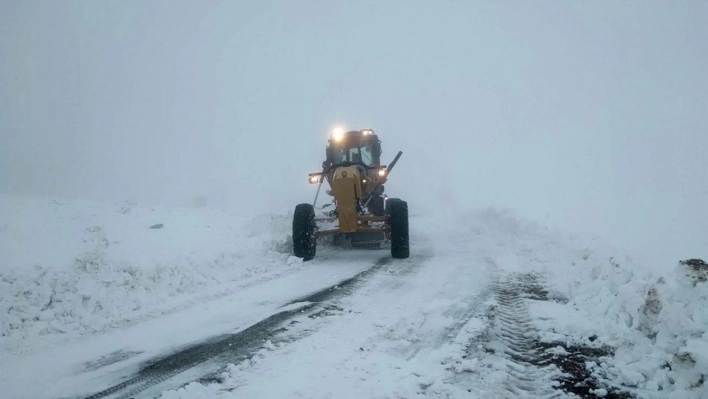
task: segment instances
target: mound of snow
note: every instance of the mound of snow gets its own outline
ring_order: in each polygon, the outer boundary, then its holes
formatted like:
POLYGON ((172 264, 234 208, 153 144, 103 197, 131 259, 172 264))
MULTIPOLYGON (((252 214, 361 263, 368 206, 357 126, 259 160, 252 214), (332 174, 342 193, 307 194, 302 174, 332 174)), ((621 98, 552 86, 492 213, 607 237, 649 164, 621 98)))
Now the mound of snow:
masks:
POLYGON ((591 328, 585 330, 556 328, 556 332, 569 336, 579 343, 594 335, 598 337, 596 345, 608 344, 616 349, 614 356, 604 359, 606 366, 601 371, 600 378, 618 381, 625 386, 647 394, 665 392, 660 397, 675 398, 701 398, 705 390, 704 383, 708 374, 708 283, 696 281, 693 272, 682 262, 663 273, 650 272, 629 258, 620 263, 607 256, 599 257, 594 252, 592 257, 576 259, 571 275, 569 305, 577 308, 588 321, 591 328))
POLYGON ((596 369, 597 377, 610 384, 617 382, 641 396, 669 398, 705 398, 708 376, 708 264, 697 259, 680 262, 664 270, 637 262, 627 256, 617 256, 617 250, 597 239, 557 232, 518 218, 512 212, 491 210, 469 212, 454 224, 456 241, 450 246, 470 245, 478 252, 489 254, 502 273, 529 273, 543 276, 550 302, 538 302, 532 309, 541 339, 549 342, 562 341, 597 347, 606 345, 616 349, 614 355, 603 359, 604 365, 596 369))
POLYGON ((179 208, 153 208, 130 203, 120 204, 79 200, 58 200, 0 195, 0 344, 7 349, 20 350, 54 336, 68 337, 101 331, 134 320, 185 306, 204 297, 236 289, 234 282, 241 284, 299 266, 298 262, 288 262, 290 218, 286 215, 261 215, 255 218, 216 210, 179 208))

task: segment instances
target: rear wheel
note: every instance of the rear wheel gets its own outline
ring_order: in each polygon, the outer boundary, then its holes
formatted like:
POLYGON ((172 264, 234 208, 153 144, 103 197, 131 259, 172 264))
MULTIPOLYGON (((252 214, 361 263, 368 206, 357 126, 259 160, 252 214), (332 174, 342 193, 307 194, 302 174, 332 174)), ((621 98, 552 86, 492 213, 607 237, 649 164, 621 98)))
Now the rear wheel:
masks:
POLYGON ((296 206, 293 219, 293 235, 292 233, 294 255, 306 261, 312 260, 315 256, 316 252, 316 242, 314 239, 316 225, 314 220, 315 214, 314 207, 310 204, 301 204, 296 206))
POLYGON ((402 258, 409 258, 409 235, 408 212, 407 202, 397 199, 388 199, 386 206, 386 212, 389 216, 391 247, 391 251, 392 257, 401 259, 402 258))

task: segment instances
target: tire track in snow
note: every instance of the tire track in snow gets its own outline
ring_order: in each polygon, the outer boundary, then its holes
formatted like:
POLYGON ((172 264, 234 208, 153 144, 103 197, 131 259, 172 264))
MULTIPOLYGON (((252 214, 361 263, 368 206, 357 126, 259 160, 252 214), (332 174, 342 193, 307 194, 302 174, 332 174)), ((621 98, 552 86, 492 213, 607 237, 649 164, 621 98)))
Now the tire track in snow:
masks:
POLYGON ((552 388, 554 384, 553 377, 555 368, 548 366, 539 366, 548 356, 537 343, 538 334, 534 327, 526 305, 526 300, 525 296, 528 284, 528 275, 511 275, 498 282, 493 289, 498 305, 495 311, 493 331, 496 338, 492 346, 506 361, 507 378, 505 382, 505 390, 516 398, 559 398, 562 394, 552 388))
MULTIPOLYGON (((227 363, 233 363, 245 358, 263 346, 264 342, 287 330, 284 325, 288 321, 297 316, 312 314, 322 309, 327 309, 327 303, 340 297, 351 294, 364 280, 376 274, 393 261, 391 257, 382 257, 371 267, 355 275, 336 284, 286 303, 281 308, 292 308, 273 315, 238 333, 217 337, 156 360, 145 366, 132 378, 94 394, 85 397, 85 399, 100 399, 109 398, 126 399, 133 398, 147 390, 201 364, 213 361, 220 363, 219 368, 227 363)), ((421 264, 423 260, 410 259, 403 267, 410 263, 421 264)), ((290 340, 298 340, 300 336, 290 340)))
MULTIPOLYGON (((464 266, 446 271, 452 278, 442 283, 438 282, 433 295, 427 298, 426 303, 434 303, 432 307, 424 307, 409 312, 407 308, 401 312, 399 319, 391 320, 388 325, 380 324, 379 327, 387 327, 376 336, 382 341, 391 343, 391 347, 386 351, 409 362, 418 357, 425 359, 432 353, 447 345, 451 345, 473 318, 479 317, 484 310, 483 306, 492 296, 492 283, 496 280, 497 268, 493 261, 486 259, 487 273, 484 274, 484 283, 479 284, 479 274, 455 274, 466 269, 464 266), (469 292, 465 279, 473 279, 480 287, 469 292)), ((370 287, 370 292, 393 291, 406 288, 406 279, 396 278, 400 275, 418 274, 424 271, 424 262, 420 262, 385 279, 379 279, 376 286, 370 287)), ((421 392, 426 392, 428 386, 420 385, 421 392)), ((433 252, 429 251, 428 257, 433 257, 433 252)), ((427 266, 438 269, 434 266, 427 266)))
POLYGON ((356 283, 360 282, 365 278, 379 271, 385 266, 391 262, 393 258, 385 257, 377 261, 374 266, 361 272, 350 278, 343 280, 336 284, 331 286, 295 299, 285 304, 284 306, 293 305, 299 303, 320 303, 331 299, 336 296, 341 296, 351 293, 356 283))
POLYGON ((293 316, 313 308, 314 303, 303 307, 285 311, 273 315, 238 333, 196 345, 158 360, 140 370, 137 376, 100 392, 86 397, 86 399, 97 399, 109 397, 121 393, 117 398, 125 399, 131 398, 154 385, 158 384, 202 363, 220 356, 237 356, 251 352, 261 347, 264 339, 272 335, 279 325, 293 316))
MULTIPOLYGON (((481 305, 491 296, 491 290, 486 289, 474 295, 465 297, 462 301, 463 305, 459 306, 453 306, 443 313, 444 317, 451 319, 449 323, 443 326, 435 333, 409 345, 402 352, 406 359, 410 360, 416 357, 418 353, 425 349, 436 349, 441 347, 446 344, 451 342, 470 321, 474 317, 480 314, 481 305)), ((428 321, 424 318, 421 322, 423 324, 428 321)))

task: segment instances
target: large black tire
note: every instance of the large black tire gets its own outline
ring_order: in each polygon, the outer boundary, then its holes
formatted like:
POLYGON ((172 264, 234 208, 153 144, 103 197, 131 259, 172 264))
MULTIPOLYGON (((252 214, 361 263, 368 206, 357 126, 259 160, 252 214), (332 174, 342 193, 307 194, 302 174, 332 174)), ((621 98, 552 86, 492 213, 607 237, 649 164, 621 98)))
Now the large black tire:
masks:
POLYGON ((306 261, 312 260, 316 254, 316 242, 314 239, 316 225, 314 220, 315 214, 313 205, 309 204, 301 204, 296 206, 293 219, 293 232, 292 234, 294 255, 306 261))
POLYGON ((408 210, 407 202, 397 199, 387 199, 386 212, 389 216, 391 247, 391 251, 392 257, 401 259, 409 257, 410 248, 409 247, 409 233, 408 210))

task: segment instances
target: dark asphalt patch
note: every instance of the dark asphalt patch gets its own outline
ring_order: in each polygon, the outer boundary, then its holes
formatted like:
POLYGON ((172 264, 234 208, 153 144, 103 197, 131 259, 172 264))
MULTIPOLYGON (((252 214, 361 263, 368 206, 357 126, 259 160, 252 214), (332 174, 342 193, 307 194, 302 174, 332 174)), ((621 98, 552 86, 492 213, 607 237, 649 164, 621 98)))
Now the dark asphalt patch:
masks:
MULTIPOLYGON (((218 336, 158 359, 150 361, 143 365, 135 376, 121 383, 102 391, 86 397, 84 399, 99 399, 115 396, 121 399, 132 398, 151 387, 167 380, 182 372, 209 361, 217 361, 222 364, 236 363, 251 357, 253 353, 262 348, 265 342, 286 331, 285 322, 295 317, 322 308, 315 317, 330 316, 342 309, 329 306, 322 307, 322 303, 351 293, 356 284, 391 262, 391 258, 386 257, 379 260, 371 267, 354 276, 329 287, 288 302, 283 307, 300 303, 305 306, 275 314, 238 333, 218 336)), ((209 373, 198 381, 212 381, 219 380, 215 373, 209 373)))
POLYGON ((181 372, 218 357, 237 358, 242 357, 260 348, 267 339, 276 334, 281 323, 296 315, 314 308, 317 304, 310 304, 300 308, 281 312, 271 316, 252 326, 238 333, 223 336, 189 347, 178 352, 148 363, 140 369, 136 376, 115 386, 87 397, 85 399, 99 399, 113 395, 130 388, 128 392, 122 394, 119 398, 130 398, 153 385, 166 380, 181 372))
POLYGON ((291 301, 282 306, 283 307, 303 302, 320 303, 331 299, 336 296, 340 296, 351 292, 352 287, 366 277, 376 272, 386 265, 390 263, 392 259, 389 257, 385 257, 378 260, 374 266, 361 272, 350 278, 343 280, 338 283, 326 288, 291 301))
POLYGON ((83 371, 91 371, 122 361, 143 353, 142 351, 127 351, 119 350, 103 356, 96 360, 87 362, 84 363, 83 371))

